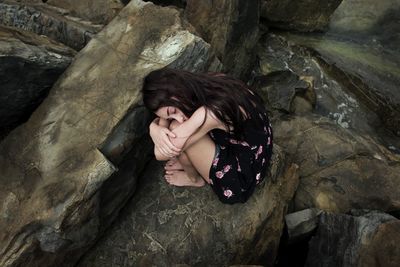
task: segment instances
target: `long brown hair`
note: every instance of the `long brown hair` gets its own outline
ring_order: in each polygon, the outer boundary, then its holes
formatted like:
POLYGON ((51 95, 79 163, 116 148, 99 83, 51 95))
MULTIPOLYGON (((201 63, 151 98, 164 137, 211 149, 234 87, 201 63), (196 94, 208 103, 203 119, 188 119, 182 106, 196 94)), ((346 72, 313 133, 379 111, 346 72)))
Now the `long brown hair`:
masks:
MULTIPOLYGON (((243 107, 247 114, 253 117, 254 114, 251 101, 256 104, 255 109, 261 113, 265 113, 264 102, 260 96, 243 82, 228 75, 213 72, 203 73, 194 73, 189 71, 172 69, 166 67, 151 72, 145 77, 142 89, 143 99, 144 104, 150 111, 155 112, 160 108, 166 106, 173 106, 178 108, 189 118, 199 107, 203 106, 212 111, 221 122, 230 130, 229 126, 233 126, 234 130, 229 132, 238 139, 242 139, 243 135, 243 124, 246 118, 240 110, 239 106, 243 107)), ((261 123, 260 119, 256 115, 255 123, 261 123)))

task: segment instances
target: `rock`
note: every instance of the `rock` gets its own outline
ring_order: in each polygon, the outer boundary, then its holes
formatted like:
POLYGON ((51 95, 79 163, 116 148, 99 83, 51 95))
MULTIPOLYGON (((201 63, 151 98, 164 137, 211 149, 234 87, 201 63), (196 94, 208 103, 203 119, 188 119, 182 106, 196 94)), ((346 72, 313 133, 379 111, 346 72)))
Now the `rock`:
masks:
POLYGON ((292 156, 293 162, 299 165, 300 181, 294 200, 293 212, 313 207, 334 212, 346 212, 353 208, 377 209, 384 211, 400 210, 400 190, 397 185, 399 181, 400 165, 400 156, 395 155, 368 136, 358 135, 351 130, 339 127, 326 118, 313 114, 288 117, 278 120, 273 118, 271 122, 274 127, 274 142, 282 146, 287 153, 292 156))
POLYGON ((72 16, 79 17, 97 24, 101 24, 105 25, 109 23, 118 13, 124 6, 120 0, 58 0, 50 0, 46 1, 46 5, 47 4, 59 7, 68 10, 72 16))
POLYGON ((381 0, 378 5, 374 0, 343 0, 342 4, 336 9, 331 18, 328 31, 347 39, 354 39, 363 44, 371 47, 375 47, 379 50, 383 48, 393 50, 399 53, 400 51, 399 47, 400 39, 398 34, 400 30, 400 25, 398 22, 400 18, 399 12, 400 8, 400 2, 396 0, 381 0))
MULTIPOLYGON (((329 67, 327 71, 324 65, 320 65, 319 61, 310 50, 287 39, 281 34, 268 33, 263 35, 257 49, 257 55, 260 59, 259 67, 254 70, 255 81, 257 76, 264 76, 276 71, 288 70, 294 73, 303 79, 306 78, 311 83, 316 95, 316 102, 312 112, 328 118, 342 128, 350 129, 355 133, 371 136, 383 144, 386 148, 395 153, 400 154, 400 139, 394 134, 386 129, 379 116, 369 107, 364 104, 353 91, 352 89, 347 87, 347 83, 342 81, 347 79, 346 75, 340 77, 336 81, 329 73, 329 67), (311 81, 309 77, 313 77, 311 81)), ((292 104, 296 114, 304 114, 300 109, 306 111, 308 103, 304 108, 298 108, 296 96, 292 104)), ((311 40, 313 37, 309 35, 311 40)))
POLYGON ((319 225, 315 237, 311 238, 307 259, 306 266, 336 266, 397 266, 400 259, 400 248, 398 244, 400 241, 400 221, 389 215, 379 211, 371 211, 362 215, 356 216, 345 214, 336 214, 327 212, 323 212, 320 216, 319 225))
POLYGON ((296 74, 288 70, 284 71, 278 71, 272 72, 266 75, 260 76, 255 77, 252 87, 256 89, 259 93, 264 94, 264 98, 268 104, 267 103, 267 107, 288 113, 292 113, 295 111, 295 107, 292 105, 294 100, 296 96, 302 96, 309 99, 311 105, 315 105, 315 93, 309 83, 305 81, 300 79, 296 74))
MULTIPOLYGON (((122 207, 135 191, 137 178, 152 155, 152 148, 148 139, 148 121, 137 124, 133 132, 121 137, 119 130, 124 129, 133 130, 128 121, 135 121, 143 111, 139 92, 144 77, 153 70, 166 66, 194 71, 217 71, 218 61, 209 49, 210 45, 188 31, 183 25, 181 14, 174 8, 163 8, 137 0, 132 0, 123 10, 76 55, 75 59, 54 85, 47 97, 31 116, 27 122, 12 131, 0 144, 0 204, 0 229, 0 266, 73 266, 81 256, 113 221, 122 207), (121 150, 118 142, 129 146, 121 150), (138 112, 137 116, 130 116, 134 112, 138 112)), ((148 114, 141 119, 148 120, 148 114)))
POLYGON ((394 134, 400 136, 400 93, 397 86, 400 82, 400 58, 399 54, 390 51, 380 50, 360 44, 335 39, 335 37, 314 37, 291 34, 283 34, 287 39, 309 50, 324 68, 330 76, 344 84, 356 95, 358 99, 366 105, 379 116, 385 127, 393 131, 394 134))
POLYGON ((286 0, 261 0, 261 17, 268 26, 287 30, 294 30, 306 32, 315 31, 323 31, 327 29, 330 17, 343 0, 331 0, 327 1, 323 0, 316 1, 300 0, 296 1, 286 0))
MULTIPOLYGON (((176 6, 176 7, 184 9, 186 6, 186 0, 152 0, 153 3, 162 6, 176 6)), ((146 0, 146 2, 150 1, 151 0, 146 0)), ((128 1, 130 0, 126 0, 128 1)))
POLYGON ((9 0, 5 0, 0 3, 0 24, 2 25, 15 27, 30 31, 39 35, 44 35, 52 39, 62 43, 76 50, 82 49, 93 36, 102 29, 104 25, 94 24, 75 17, 69 16, 68 12, 69 11, 47 5, 40 2, 34 3, 22 2, 22 3, 9 0))
POLYGON ((146 169, 135 195, 127 205, 119 220, 112 227, 80 261, 77 266, 124 266, 128 265, 137 266, 227 266, 235 264, 260 264, 266 266, 273 266, 283 225, 283 217, 286 212, 288 201, 292 198, 298 182, 297 165, 288 164, 280 148, 274 146, 271 168, 261 186, 257 188, 247 202, 230 205, 220 202, 210 187, 194 188, 177 187, 169 185, 162 177, 164 171, 162 163, 154 160, 146 169))
POLYGON ((43 100, 47 95, 51 87, 61 74, 68 66, 76 53, 76 51, 43 36, 38 35, 15 28, 0 26, 0 79, 1 83, 0 92, 0 140, 4 138, 11 130, 28 119, 31 114, 43 100))
POLYGON ((288 232, 289 244, 297 242, 311 235, 316 228, 319 220, 319 215, 324 211, 317 209, 313 208, 309 208, 292 213, 290 213, 285 216, 285 220, 287 227, 288 232))
POLYGON ((260 0, 256 0, 242 1, 238 0, 230 1, 223 0, 213 1, 204 1, 188 0, 185 9, 185 16, 190 23, 195 27, 199 35, 206 41, 210 43, 213 50, 224 65, 223 71, 246 81, 256 61, 255 52, 254 48, 259 38, 259 30, 258 26, 259 20, 259 10, 260 0))

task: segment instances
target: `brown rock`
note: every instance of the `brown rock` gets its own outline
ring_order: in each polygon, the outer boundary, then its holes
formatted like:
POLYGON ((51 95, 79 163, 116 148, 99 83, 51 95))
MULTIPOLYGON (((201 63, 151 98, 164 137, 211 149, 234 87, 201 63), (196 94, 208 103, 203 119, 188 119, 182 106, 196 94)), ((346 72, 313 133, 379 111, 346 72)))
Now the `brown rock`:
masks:
POLYGON ((114 131, 129 113, 136 112, 141 99, 139 92, 144 77, 152 70, 166 66, 183 68, 194 71, 216 71, 209 66, 218 62, 209 50, 209 45, 182 26, 181 16, 176 9, 163 8, 137 0, 131 2, 100 32, 77 55, 72 63, 55 84, 47 97, 31 116, 27 122, 14 130, 0 144, 0 203, 4 203, 0 208, 0 260, 0 266, 73 266, 77 260, 114 219, 125 202, 134 192, 138 175, 150 157, 151 147, 146 140, 148 128, 144 118, 130 138, 130 147, 120 152, 130 151, 126 161, 118 165, 109 158, 118 159, 118 155, 111 153, 111 157, 103 152, 116 150, 103 148, 113 135, 114 131))
POLYGON ((189 188, 170 186, 162 177, 164 171, 162 163, 154 160, 147 168, 136 194, 127 205, 119 221, 98 241, 93 249, 82 258, 78 266, 121 266, 128 262, 133 266, 179 266, 227 266, 231 264, 261 264, 272 267, 276 256, 288 203, 292 198, 298 184, 297 165, 288 162, 279 146, 274 147, 272 166, 265 179, 245 204, 240 203, 231 205, 220 202, 215 194, 209 186, 198 188, 189 188))
POLYGON ((192 0, 188 0, 185 11, 185 16, 190 23, 195 27, 199 34, 203 39, 211 44, 213 50, 224 65, 224 71, 236 77, 246 80, 256 60, 254 52, 254 48, 259 38, 259 30, 258 26, 259 20, 259 10, 260 0, 254 0, 244 1, 236 0, 200 1, 192 0))
POLYGON ((93 36, 102 29, 104 25, 94 24, 75 17, 69 16, 67 11, 44 4, 40 2, 17 2, 9 0, 5 0, 0 3, 0 24, 20 28, 40 35, 44 35, 54 40, 64 44, 76 50, 82 49, 93 36))
POLYGON ((118 13, 124 6, 121 0, 49 0, 45 3, 55 6, 60 7, 69 11, 71 15, 85 19, 94 23, 101 24, 106 24, 110 22, 118 13))
POLYGON ((53 84, 68 66, 77 52, 46 37, 15 28, 0 26, 0 79, 1 83, 0 92, 0 140, 4 138, 10 131, 28 119, 31 114, 44 99, 53 84))
POLYGON ((299 0, 295 1, 287 0, 261 0, 261 17, 266 20, 264 22, 269 26, 286 29, 301 31, 305 32, 326 30, 329 23, 330 17, 343 0, 321 0, 317 1, 299 0))

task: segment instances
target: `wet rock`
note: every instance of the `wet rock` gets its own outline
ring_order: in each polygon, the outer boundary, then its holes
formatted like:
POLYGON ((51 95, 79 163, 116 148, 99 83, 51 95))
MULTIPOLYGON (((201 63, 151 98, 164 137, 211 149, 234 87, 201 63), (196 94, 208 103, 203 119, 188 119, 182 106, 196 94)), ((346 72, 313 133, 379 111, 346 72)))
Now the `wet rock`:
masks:
POLYGON ((166 66, 194 71, 218 71, 219 62, 211 52, 209 44, 189 32, 183 25, 181 15, 176 9, 160 7, 137 0, 132 0, 123 10, 76 55, 75 59, 55 84, 47 97, 31 116, 27 122, 12 131, 0 144, 0 204, 0 229, 0 266, 73 266, 77 260, 115 218, 121 208, 135 191, 137 178, 150 158, 152 150, 147 133, 149 120, 136 126, 145 127, 125 136, 118 135, 118 129, 130 129, 134 128, 120 125, 131 112, 140 112, 141 98, 139 92, 144 77, 153 70, 166 66), (129 148, 114 150, 118 142, 128 144, 129 148), (112 143, 111 136, 119 139, 112 143), (119 153, 126 155, 122 161, 119 153))
POLYGON ((246 81, 256 60, 254 48, 259 38, 259 30, 258 26, 259 20, 259 8, 260 0, 256 0, 242 1, 238 0, 230 1, 221 0, 217 1, 204 1, 188 0, 185 9, 185 16, 188 20, 196 29, 198 33, 203 39, 211 44, 213 50, 224 65, 223 71, 246 81))
POLYGON ((0 79, 1 83, 0 92, 0 140, 4 138, 11 130, 28 119, 31 114, 43 100, 47 95, 51 87, 64 70, 67 68, 76 53, 76 51, 53 41, 43 36, 38 35, 15 28, 0 26, 0 79))
POLYGON ((327 212, 323 212, 320 216, 319 225, 315 237, 311 238, 307 259, 306 266, 391 266, 397 266, 400 259, 400 248, 398 244, 400 241, 400 221, 394 217, 379 211, 370 211, 363 214, 335 214, 327 212))
POLYGON ((400 191, 397 185, 399 180, 400 166, 400 157, 394 154, 370 137, 357 134, 352 130, 339 127, 326 118, 313 114, 300 116, 285 116, 279 119, 274 119, 270 122, 274 125, 275 143, 280 145, 292 156, 292 160, 300 166, 299 172, 301 179, 294 199, 293 212, 313 207, 334 212, 346 212, 353 208, 378 209, 384 211, 400 210, 400 191))
POLYGON ((93 249, 82 258, 77 266, 156 266, 228 266, 234 264, 260 264, 266 266, 273 266, 283 225, 283 218, 287 208, 287 204, 292 197, 298 183, 297 166, 288 163, 279 146, 274 147, 271 169, 267 173, 265 180, 256 190, 247 202, 230 205, 220 202, 210 187, 194 188, 175 187, 168 184, 162 176, 164 171, 162 163, 154 160, 148 166, 139 183, 139 187, 131 201, 127 205, 119 220, 113 226, 96 244, 93 249))
POLYGON ((76 17, 70 16, 67 10, 54 7, 38 2, 17 2, 9 0, 5 0, 0 3, 0 24, 2 25, 20 28, 40 35, 44 35, 54 40, 62 43, 76 50, 82 49, 93 36, 102 29, 104 25, 94 24, 76 17))
POLYGON ((268 26, 277 28, 301 31, 305 32, 326 30, 329 23, 330 17, 343 0, 333 0, 325 1, 327 0, 312 1, 302 0, 298 1, 284 0, 263 0, 261 3, 261 17, 266 21, 264 21, 268 26))
POLYGON ((79 17, 97 24, 102 24, 104 25, 110 22, 118 13, 124 6, 120 0, 58 0, 49 0, 45 3, 54 6, 60 7, 69 11, 72 16, 79 17))
POLYGON ((308 49, 329 74, 338 81, 343 84, 356 95, 358 99, 364 103, 374 112, 379 116, 385 127, 393 131, 394 134, 400 136, 400 93, 398 89, 398 84, 400 84, 400 55, 394 52, 382 50, 378 51, 373 48, 361 44, 338 40, 333 37, 323 36, 307 36, 292 34, 285 34, 285 37, 289 40, 308 49))
MULTIPOLYGON (((342 83, 342 79, 347 79, 346 75, 341 77, 337 80, 334 79, 314 55, 308 49, 298 45, 294 42, 284 38, 281 33, 268 33, 262 36, 261 40, 257 48, 257 55, 260 59, 259 67, 255 71, 255 76, 262 76, 277 71, 289 70, 300 77, 312 77, 311 83, 316 95, 316 102, 312 112, 328 118, 342 128, 350 129, 356 133, 372 136, 375 140, 379 140, 384 146, 393 152, 400 154, 400 139, 394 134, 386 129, 379 116, 369 107, 354 94, 352 89, 347 87, 346 83, 342 83)), ((296 96, 293 106, 296 110, 296 114, 303 114, 297 104, 296 96)), ((307 111, 307 103, 303 109, 307 111)))

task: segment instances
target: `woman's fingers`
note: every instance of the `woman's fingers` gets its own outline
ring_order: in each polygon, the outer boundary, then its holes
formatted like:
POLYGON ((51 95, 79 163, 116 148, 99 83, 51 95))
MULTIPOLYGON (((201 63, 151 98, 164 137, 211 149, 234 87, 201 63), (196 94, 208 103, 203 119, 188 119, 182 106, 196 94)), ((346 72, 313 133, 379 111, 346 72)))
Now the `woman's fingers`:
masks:
POLYGON ((176 138, 176 134, 171 131, 168 129, 166 129, 166 134, 173 138, 176 138))

